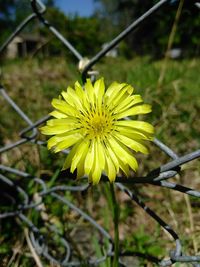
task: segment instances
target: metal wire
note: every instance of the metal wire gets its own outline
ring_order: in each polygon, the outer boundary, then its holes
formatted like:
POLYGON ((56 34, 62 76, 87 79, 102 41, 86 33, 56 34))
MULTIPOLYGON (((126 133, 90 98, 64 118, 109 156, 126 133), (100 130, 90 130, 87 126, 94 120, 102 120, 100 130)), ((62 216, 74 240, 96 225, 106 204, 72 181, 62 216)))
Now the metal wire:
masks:
MULTIPOLYGON (((25 20, 21 22, 15 30, 9 37, 0 47, 0 53, 2 53, 7 47, 15 37, 16 36, 28 25, 30 21, 31 21, 38 16, 34 13, 30 15, 25 19, 25 20)), ((46 7, 45 6, 40 0, 36 0, 35 4, 38 6, 38 13, 41 14, 45 12, 46 11, 46 7)))
MULTIPOLYGON (((79 208, 66 197, 63 193, 68 191, 72 193, 81 192, 86 194, 90 186, 86 181, 81 185, 57 185, 50 187, 41 179, 23 171, 0 164, 0 182, 13 189, 16 193, 19 199, 15 199, 7 192, 4 193, 15 204, 13 209, 0 214, 0 219, 4 219, 8 220, 11 217, 17 217, 23 227, 24 223, 29 229, 30 240, 38 255, 53 263, 63 266, 82 266, 83 263, 86 266, 96 266, 105 261, 107 258, 112 257, 114 252, 112 239, 108 232, 101 226, 88 214, 79 208), (71 240, 66 236, 62 235, 57 227, 43 219, 43 226, 59 240, 59 244, 63 247, 64 253, 60 258, 56 257, 50 245, 50 237, 46 234, 42 233, 41 229, 26 215, 26 211, 35 212, 40 216, 44 208, 44 199, 49 196, 77 213, 81 218, 89 223, 99 234, 103 240, 102 247, 102 254, 101 258, 87 257, 83 261, 73 255, 71 240), (12 181, 13 176, 23 179, 32 180, 35 184, 37 201, 31 196, 18 184, 12 181)), ((181 241, 177 233, 162 219, 155 212, 145 205, 138 196, 123 184, 134 184, 153 185, 174 190, 194 197, 200 198, 200 192, 182 185, 166 181, 175 176, 181 170, 181 166, 200 157, 200 149, 193 152, 178 156, 172 149, 159 140, 155 138, 154 145, 169 157, 169 162, 156 168, 143 177, 136 177, 133 179, 125 179, 122 177, 116 177, 116 187, 129 196, 131 200, 141 207, 154 221, 167 231, 174 241, 175 247, 170 253, 167 260, 158 259, 150 255, 143 254, 138 252, 120 251, 120 258, 119 262, 120 266, 125 266, 121 260, 125 256, 138 256, 156 263, 160 266, 170 266, 177 262, 182 262, 191 263, 193 266, 200 267, 200 256, 196 255, 184 255, 182 251, 181 241)), ((13 143, 7 144, 0 148, 0 154, 29 142, 39 145, 44 145, 43 141, 38 140, 37 131, 37 127, 51 117, 47 115, 34 122, 29 118, 9 95, 3 85, 0 85, 0 93, 3 98, 14 110, 19 116, 28 126, 19 133, 19 140, 13 143)), ((69 41, 43 17, 46 8, 40 0, 30 0, 33 11, 16 29, 4 43, 0 46, 0 53, 4 51, 13 39, 16 36, 27 26, 29 22, 36 18, 55 35, 58 40, 75 56, 78 61, 82 61, 83 57, 69 41)), ((161 0, 131 24, 108 44, 105 48, 99 51, 89 62, 82 71, 82 79, 85 80, 91 69, 101 58, 128 35, 137 28, 155 12, 167 4, 171 4, 175 1, 161 0)), ((102 176, 101 182, 108 182, 108 177, 102 176)), ((195 6, 199 7, 197 1, 195 6)), ((68 154, 68 151, 63 152, 68 154)))

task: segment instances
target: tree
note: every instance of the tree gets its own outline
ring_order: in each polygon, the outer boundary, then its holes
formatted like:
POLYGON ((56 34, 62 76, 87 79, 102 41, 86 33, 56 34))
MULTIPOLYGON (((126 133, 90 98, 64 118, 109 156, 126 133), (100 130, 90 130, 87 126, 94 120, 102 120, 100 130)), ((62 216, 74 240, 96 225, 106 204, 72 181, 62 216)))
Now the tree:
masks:
MULTIPOLYGON (((157 56, 161 56, 166 48, 169 34, 173 23, 179 1, 171 1, 160 9, 157 13, 152 16, 138 28, 136 32, 129 35, 126 41, 130 49, 136 53, 142 54, 145 53, 153 54, 157 56)), ((98 13, 100 14, 102 21, 105 17, 112 25, 113 29, 117 27, 120 31, 122 30, 156 3, 159 1, 157 0, 142 0, 144 1, 136 0, 95 0, 98 4, 99 9, 98 13)), ((185 50, 185 53, 190 54, 199 53, 200 36, 198 33, 200 26, 200 20, 199 11, 195 6, 193 0, 185 0, 182 13, 178 27, 178 29, 175 40, 174 45, 185 50)))
MULTIPOLYGON (((28 15, 32 13, 32 9, 31 6, 30 1, 24 0, 0 0, 0 44, 4 42, 6 39, 12 32, 28 15)), ((47 6, 54 6, 54 0, 47 0, 43 3, 47 6)), ((26 27, 25 31, 29 31, 33 29, 34 28, 29 25, 26 27)))
POLYGON ((14 0, 10 0, 4 1, 5 0, 0 0, 0 42, 2 42, 8 34, 10 30, 11 30, 13 25, 12 16, 13 11, 12 8, 14 5, 14 0))
MULTIPOLYGON (((100 21, 95 16, 91 17, 86 17, 72 16, 68 17, 60 10, 54 7, 48 9, 47 13, 45 14, 45 18, 58 30, 62 33, 63 36, 67 38, 67 39, 79 52, 85 56, 90 56, 99 50, 100 50, 102 45, 104 41, 101 34, 99 34, 101 25, 100 21)), ((52 40, 49 44, 50 52, 56 55, 64 52, 65 54, 70 55, 71 53, 66 49, 65 49, 63 45, 58 39, 54 38, 52 34, 45 28, 41 28, 41 34, 52 40)))

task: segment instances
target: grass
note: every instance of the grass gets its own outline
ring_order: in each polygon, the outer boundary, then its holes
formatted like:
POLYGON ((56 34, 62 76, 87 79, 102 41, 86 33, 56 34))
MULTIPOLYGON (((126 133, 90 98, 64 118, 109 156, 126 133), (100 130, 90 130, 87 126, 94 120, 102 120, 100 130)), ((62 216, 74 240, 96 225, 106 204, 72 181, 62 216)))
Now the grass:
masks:
MULTIPOLYGON (((195 59, 175 61, 169 61, 162 86, 158 88, 158 81, 163 61, 153 61, 148 57, 126 60, 122 58, 112 59, 106 58, 96 65, 95 69, 99 71, 99 77, 104 76, 107 85, 114 81, 131 83, 135 88, 136 92, 142 94, 146 102, 152 104, 153 110, 152 115, 145 117, 156 127, 156 136, 175 151, 178 155, 183 155, 198 148, 200 143, 200 125, 199 121, 200 103, 199 93, 200 81, 199 69, 200 59, 195 59)), ((58 96, 60 92, 69 85, 73 85, 76 80, 80 80, 80 75, 76 70, 76 65, 62 58, 52 58, 43 60, 38 59, 10 61, 3 64, 3 78, 2 82, 8 93, 33 121, 38 119, 51 111, 51 99, 58 96)), ((189 198, 189 202, 184 198, 183 194, 161 188, 148 185, 140 185, 131 189, 139 193, 146 204, 154 210, 177 230, 183 241, 184 251, 193 254, 196 249, 200 250, 200 240, 199 235, 200 223, 198 210, 199 202, 196 198, 189 198), (192 221, 196 223, 192 229, 192 221), (191 213, 187 207, 191 207, 191 213)), ((120 205, 120 221, 119 230, 121 247, 131 251, 148 254, 160 258, 167 255, 169 249, 173 248, 173 243, 168 237, 140 208, 136 206, 121 192, 117 192, 117 198, 120 205)), ((40 212, 33 211, 26 214, 48 236, 47 225, 55 225, 62 235, 71 240, 75 257, 84 258, 88 255, 102 255, 102 246, 98 246, 98 235, 92 227, 77 214, 50 196, 45 196, 44 201, 48 221, 42 220, 40 212), (92 239, 91 235, 97 238, 92 239)), ((60 170, 65 157, 61 155, 50 154, 45 147, 38 147, 34 145, 27 144, 2 154, 0 159, 2 164, 23 170, 39 176, 47 182, 49 186, 72 183, 68 178, 69 174, 65 173, 60 177, 60 170)), ((22 227, 16 219, 6 219, 1 222, 2 234, 0 238, 0 260, 6 267, 10 260, 14 257, 9 266, 13 267, 20 266, 25 267, 34 266, 33 258, 29 251, 22 227), (17 248, 18 252, 13 256, 17 248)), ((83 196, 79 193, 62 193, 70 200, 91 215, 113 235, 113 228, 109 205, 109 198, 103 184, 89 190, 88 194, 83 196)), ((1 145, 18 139, 18 134, 26 125, 0 96, 1 115, 0 120, 0 129, 1 145)), ((145 175, 149 170, 169 161, 167 157, 154 146, 149 145, 150 154, 146 156, 137 155, 140 165, 137 175, 145 175)), ((184 165, 181 175, 173 178, 175 181, 200 190, 199 179, 200 167, 197 160, 184 165)), ((31 180, 13 177, 33 196, 38 188, 31 180)), ((63 256, 63 248, 60 244, 56 247, 52 245, 52 252, 63 256)), ((135 261, 135 266, 154 266, 144 261, 135 261)), ((1 211, 8 210, 8 203, 4 200, 1 205, 1 211)), ((109 260, 100 267, 110 267, 109 260)), ((50 266, 46 260, 43 266, 50 266)))

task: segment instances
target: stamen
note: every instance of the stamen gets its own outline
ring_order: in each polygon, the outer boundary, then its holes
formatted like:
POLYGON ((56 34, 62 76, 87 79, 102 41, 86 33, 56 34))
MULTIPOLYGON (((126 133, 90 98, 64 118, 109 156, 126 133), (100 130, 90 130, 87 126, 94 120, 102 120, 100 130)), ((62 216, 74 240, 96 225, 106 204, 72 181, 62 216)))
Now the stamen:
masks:
POLYGON ((100 138, 102 141, 113 129, 113 121, 111 115, 108 110, 104 107, 101 109, 101 113, 95 105, 95 107, 93 106, 91 110, 88 112, 88 116, 81 116, 82 118, 82 126, 84 130, 86 135, 90 137, 88 138, 100 138))

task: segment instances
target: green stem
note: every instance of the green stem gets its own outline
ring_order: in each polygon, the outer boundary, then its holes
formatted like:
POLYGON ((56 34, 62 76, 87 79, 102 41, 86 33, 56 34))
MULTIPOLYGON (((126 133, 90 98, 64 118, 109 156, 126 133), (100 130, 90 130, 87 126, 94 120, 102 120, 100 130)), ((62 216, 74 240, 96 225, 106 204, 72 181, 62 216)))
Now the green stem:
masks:
POLYGON ((110 183, 110 189, 112 201, 113 220, 114 224, 114 257, 112 267, 118 267, 119 265, 119 227, 118 229, 119 223, 119 206, 116 200, 115 192, 113 183, 110 183))

